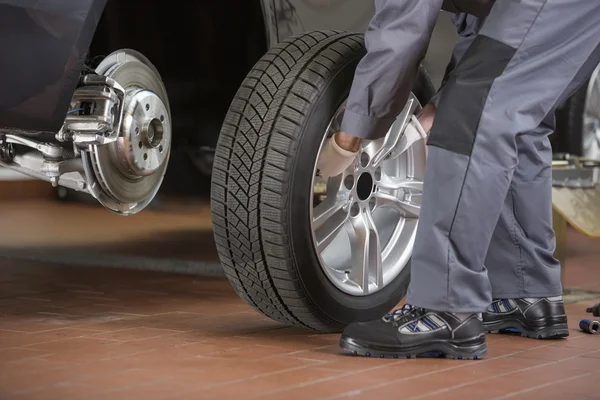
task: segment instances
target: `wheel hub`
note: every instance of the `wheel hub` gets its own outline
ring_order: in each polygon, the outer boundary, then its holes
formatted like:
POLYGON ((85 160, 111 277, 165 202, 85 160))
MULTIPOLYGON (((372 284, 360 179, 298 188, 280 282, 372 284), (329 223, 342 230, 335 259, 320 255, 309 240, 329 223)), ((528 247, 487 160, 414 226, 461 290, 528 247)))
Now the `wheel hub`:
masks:
POLYGON ((359 177, 357 182, 356 191, 357 196, 359 200, 364 201, 368 201, 371 197, 375 190, 375 186, 373 178, 370 172, 362 172, 359 177))
POLYGON ((123 146, 119 148, 118 154, 121 161, 119 166, 122 173, 131 176, 149 176, 156 172, 163 164, 167 157, 167 153, 171 140, 171 131, 170 126, 165 124, 168 112, 162 100, 154 93, 148 90, 134 90, 126 100, 128 101, 124 116, 122 137, 123 146))

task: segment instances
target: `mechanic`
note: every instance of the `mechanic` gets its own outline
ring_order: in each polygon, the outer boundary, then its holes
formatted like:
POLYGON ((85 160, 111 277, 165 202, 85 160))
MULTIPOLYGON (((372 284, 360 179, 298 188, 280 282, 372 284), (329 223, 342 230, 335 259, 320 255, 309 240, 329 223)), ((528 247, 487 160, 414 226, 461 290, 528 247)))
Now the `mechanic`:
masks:
POLYGON ((442 88, 418 118, 413 117, 403 133, 410 142, 427 137, 428 156, 419 224, 411 264, 411 278, 406 305, 375 321, 352 324, 345 329, 339 342, 343 349, 361 355, 411 357, 433 353, 451 358, 476 359, 488 354, 484 332, 517 329, 525 336, 543 339, 569 336, 563 302, 559 262, 554 258, 555 238, 552 226, 551 166, 552 152, 548 136, 554 131, 554 111, 586 81, 600 62, 600 1, 574 0, 375 0, 376 13, 365 36, 367 52, 357 68, 340 131, 330 139, 318 167, 323 177, 337 176, 353 163, 363 141, 383 138, 406 104, 420 64, 425 55, 440 9, 456 13, 463 35, 455 50, 442 88))

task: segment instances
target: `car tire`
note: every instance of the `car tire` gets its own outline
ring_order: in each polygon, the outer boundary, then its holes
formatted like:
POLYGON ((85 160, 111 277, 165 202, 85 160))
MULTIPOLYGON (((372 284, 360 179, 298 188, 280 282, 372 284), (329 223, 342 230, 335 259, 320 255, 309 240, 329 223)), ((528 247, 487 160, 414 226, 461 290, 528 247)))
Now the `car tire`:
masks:
MULTIPOLYGON (((600 77, 600 64, 592 75, 564 104, 557 112, 556 116, 557 124, 556 138, 554 138, 554 151, 560 153, 565 153, 580 157, 591 158, 600 158, 600 144, 596 141, 594 142, 590 135, 593 135, 594 123, 588 123, 586 127, 586 108, 591 107, 589 106, 592 85, 599 85, 600 77)), ((595 127, 596 131, 600 130, 600 108, 594 113, 587 113, 595 116, 595 127)), ((600 92, 596 88, 595 96, 600 96, 600 92)))
MULTIPOLYGON (((212 172, 211 203, 216 247, 226 275, 239 296, 256 310, 276 321, 326 332, 339 332, 349 323, 382 317, 405 296, 410 278, 410 260, 395 279, 377 292, 363 296, 353 296, 341 291, 328 279, 321 266, 312 241, 310 218, 310 193, 316 160, 331 118, 348 95, 357 65, 366 52, 363 35, 330 31, 315 31, 288 39, 273 47, 251 70, 238 91, 226 116, 217 145, 212 172)), ((436 91, 425 71, 421 68, 412 93, 424 105, 436 91)))
POLYGON ((572 95, 556 113, 556 121, 557 125, 556 136, 553 140, 555 153, 565 153, 577 156, 583 155, 583 115, 585 106, 588 83, 586 82, 579 90, 572 95))

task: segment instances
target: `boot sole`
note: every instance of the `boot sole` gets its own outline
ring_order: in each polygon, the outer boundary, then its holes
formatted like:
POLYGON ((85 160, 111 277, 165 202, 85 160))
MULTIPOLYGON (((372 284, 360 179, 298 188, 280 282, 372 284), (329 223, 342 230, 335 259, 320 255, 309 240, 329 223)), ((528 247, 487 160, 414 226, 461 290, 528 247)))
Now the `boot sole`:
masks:
POLYGON ((516 320, 508 320, 484 323, 484 329, 489 333, 512 334, 519 334, 523 337, 542 340, 546 340, 561 339, 569 336, 569 329, 566 322, 558 322, 535 327, 524 323, 523 321, 514 319, 516 320))
POLYGON ((340 346, 343 351, 350 354, 368 357, 404 359, 442 357, 450 359, 467 360, 477 360, 483 358, 487 353, 487 347, 484 334, 479 338, 463 342, 440 341, 429 343, 409 349, 395 349, 392 347, 386 348, 379 346, 365 345, 343 334, 340 339, 340 346))

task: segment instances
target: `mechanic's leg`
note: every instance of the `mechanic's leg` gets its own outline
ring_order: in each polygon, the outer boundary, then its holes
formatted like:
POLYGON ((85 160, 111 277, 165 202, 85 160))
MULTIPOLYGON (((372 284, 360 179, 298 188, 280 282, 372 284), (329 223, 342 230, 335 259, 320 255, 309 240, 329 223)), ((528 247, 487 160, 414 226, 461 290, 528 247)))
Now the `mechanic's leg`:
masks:
MULTIPOLYGON (((443 80, 438 91, 423 108, 418 116, 418 120, 425 132, 429 133, 432 127, 441 94, 450 75, 475 39, 485 20, 484 18, 480 18, 466 13, 457 13, 452 16, 452 23, 456 26, 459 39, 456 43, 452 53, 450 61, 446 68, 443 80)), ((454 7, 454 2, 444 2, 445 10, 449 11, 447 3, 454 7)))
POLYGON ((492 290, 493 301, 483 316, 484 327, 488 331, 506 332, 512 330, 518 330, 525 336, 542 339, 567 337, 569 332, 563 301, 560 274, 560 264, 554 257, 555 237, 552 225, 552 150, 548 136, 554 131, 554 114, 549 114, 535 131, 516 137, 518 161, 499 219, 494 231, 485 261, 492 290))
MULTIPOLYGON (((496 4, 479 34, 450 78, 441 97, 439 111, 428 142, 430 146, 422 209, 412 263, 412 278, 407 301, 417 306, 442 311, 465 312, 483 312, 492 301, 492 292, 484 260, 517 164, 516 135, 534 131, 553 109, 558 98, 562 96, 600 41, 600 3, 577 0, 559 4, 542 0, 505 0, 496 4)), ((539 202, 546 195, 544 191, 528 201, 539 202)))
POLYGON ((458 14, 469 14, 478 18, 485 18, 490 12, 496 0, 444 0, 442 4, 442 10, 458 14))
POLYGON ((535 131, 515 138, 518 155, 518 161, 500 217, 494 231, 485 261, 492 289, 493 299, 515 299, 529 297, 561 296, 562 292, 560 277, 560 264, 553 256, 555 248, 555 238, 552 225, 552 171, 551 167, 552 151, 548 137, 554 129, 554 115, 549 115, 535 131))
POLYGON ((429 133, 433 124, 433 120, 436 112, 441 94, 450 75, 454 70, 464 55, 475 39, 479 31, 484 24, 485 18, 476 17, 466 13, 457 13, 452 16, 452 22, 456 27, 459 38, 455 44, 450 60, 446 68, 443 80, 438 91, 423 109, 419 116, 419 121, 425 131, 429 133))
MULTIPOLYGON (((491 330, 498 331, 517 329, 524 335, 537 338, 563 337, 568 335, 567 321, 561 295, 560 268, 559 262, 554 258, 555 240, 551 222, 552 207, 551 196, 551 163, 552 151, 548 137, 555 129, 554 112, 545 118, 537 129, 529 134, 517 136, 518 164, 500 217, 492 238, 485 263, 489 275, 494 300, 483 317, 485 327, 491 330), (540 192, 545 192, 541 202, 529 201, 540 192), (507 271, 512 266, 512 272, 507 271)), ((470 15, 458 14, 452 17, 461 37, 455 48, 444 79, 445 83, 480 29, 484 20, 470 15)), ((596 67, 595 59, 600 56, 600 45, 597 52, 581 70, 556 104, 561 105, 585 81, 596 67)), ((418 119, 426 131, 430 129, 435 116, 436 106, 444 86, 440 90, 418 119)))
MULTIPOLYGON (((511 307, 506 306, 503 300, 537 295, 525 292, 524 275, 521 271, 511 275, 520 278, 518 282, 507 278, 505 266, 510 264, 519 267, 523 264, 523 257, 533 261, 528 264, 549 266, 548 273, 555 275, 545 280, 548 284, 542 287, 558 288, 556 292, 561 294, 560 283, 555 279, 560 275, 558 262, 554 258, 554 234, 546 233, 553 228, 549 222, 551 217, 551 196, 544 197, 544 204, 534 203, 525 200, 530 197, 527 192, 537 192, 540 187, 547 192, 551 186, 551 163, 552 151, 547 137, 555 130, 554 114, 549 114, 536 130, 530 134, 517 136, 518 165, 498 223, 495 229, 485 263, 489 273, 494 298, 499 300, 487 310, 512 308, 514 302, 510 302, 511 307), (527 232, 524 227, 535 227, 538 232, 527 232), (514 252, 514 246, 519 248, 518 252, 514 252), (524 251, 527 255, 521 256, 524 251)), ((441 93, 448 78, 466 52, 481 29, 486 19, 463 13, 453 15, 453 22, 460 37, 455 46, 440 89, 428 105, 434 110, 424 110, 424 116, 418 120, 427 132, 431 128, 441 93)), ((569 93, 577 88, 596 65, 590 63, 584 67, 565 93, 569 93)), ((565 99, 561 98, 557 104, 561 104, 565 99)))
MULTIPOLYGON (((495 229, 485 262, 492 288, 493 302, 483 317, 486 330, 500 331, 517 328, 525 336, 537 338, 560 337, 568 336, 567 320, 562 299, 562 287, 560 279, 560 263, 554 258, 555 237, 552 225, 552 171, 551 167, 552 151, 548 136, 555 130, 554 111, 543 120, 539 127, 530 134, 517 136, 518 163, 501 216, 495 229)), ((561 105, 588 79, 600 60, 600 44, 557 102, 553 109, 561 105)))
MULTIPOLYGON (((553 110, 557 103, 600 42, 600 3, 587 0, 574 0, 567 2, 552 2, 545 0, 504 0, 495 4, 484 26, 449 79, 440 99, 439 110, 428 141, 429 152, 419 226, 413 253, 408 303, 416 306, 408 313, 396 312, 385 321, 349 325, 342 338, 342 346, 355 351, 393 349, 394 353, 404 355, 437 350, 451 356, 478 357, 485 353, 485 339, 482 335, 483 327, 476 314, 485 311, 492 301, 492 289, 484 263, 492 236, 501 214, 518 161, 516 139, 518 135, 534 131, 553 110)), ((539 202, 545 193, 538 193, 528 201, 539 202)))
MULTIPOLYGON (((558 262, 554 258, 554 233, 548 234, 548 229, 552 230, 551 219, 551 196, 544 197, 544 204, 535 203, 526 200, 541 187, 547 192, 551 186, 551 162, 552 152, 547 136, 551 134, 555 127, 554 114, 549 114, 531 134, 517 136, 518 165, 498 223, 494 231, 485 263, 491 281, 493 296, 499 304, 492 304, 488 311, 512 309, 515 302, 510 302, 510 307, 506 306, 503 300, 534 296, 534 293, 525 293, 525 285, 523 271, 518 271, 513 274, 506 274, 506 266, 511 265, 522 269, 523 257, 533 260, 528 264, 548 266, 547 274, 553 273, 554 277, 546 279, 546 288, 554 288, 555 293, 561 293, 560 283, 555 280, 560 275, 558 262), (538 232, 527 232, 524 227, 533 227, 538 232), (521 256, 524 251, 528 256, 521 256), (523 217, 518 218, 517 213, 523 217)), ((458 13, 451 17, 460 37, 455 46, 440 89, 424 109, 419 121, 427 133, 431 129, 441 94, 449 77, 465 54, 484 24, 485 19, 464 13, 458 13)), ((589 68, 585 66, 565 93, 576 90, 579 83, 586 79, 585 75, 589 68)), ((556 103, 560 104, 565 100, 561 99, 556 103)))

